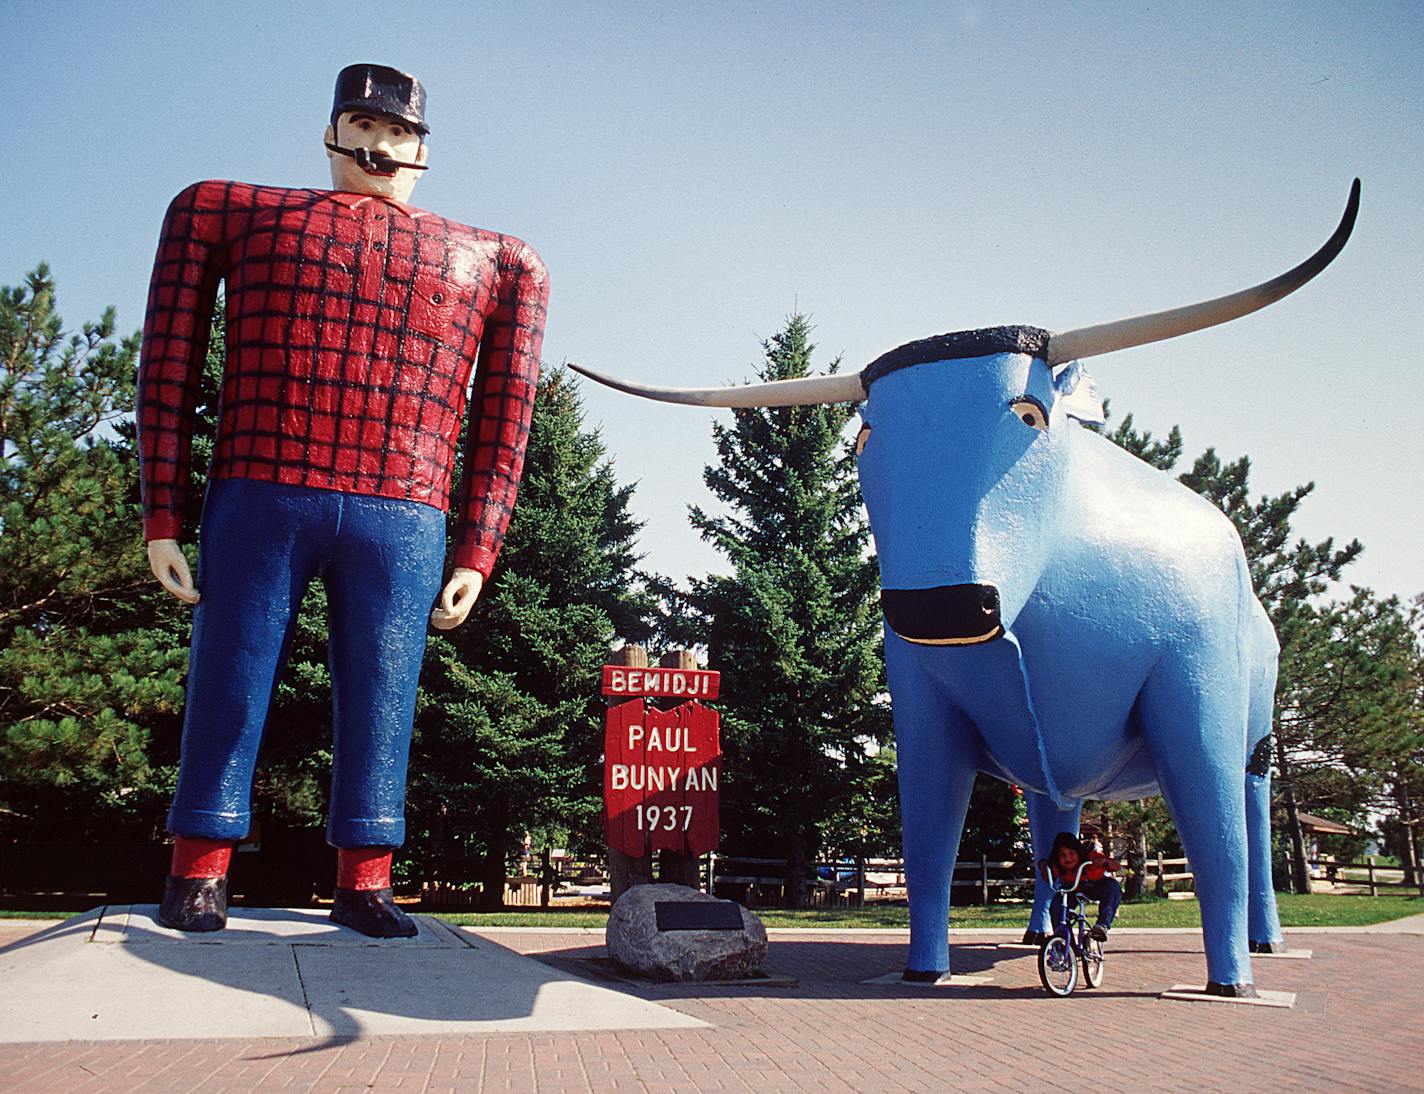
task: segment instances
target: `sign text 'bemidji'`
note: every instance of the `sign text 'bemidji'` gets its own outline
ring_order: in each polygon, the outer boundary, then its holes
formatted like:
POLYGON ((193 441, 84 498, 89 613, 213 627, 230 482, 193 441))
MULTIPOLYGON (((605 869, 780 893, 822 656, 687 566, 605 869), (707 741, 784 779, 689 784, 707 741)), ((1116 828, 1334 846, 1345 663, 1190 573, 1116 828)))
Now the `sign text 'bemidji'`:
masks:
POLYGON ((602 692, 605 696, 649 696, 708 700, 717 699, 719 690, 720 672, 691 669, 655 668, 643 668, 605 665, 603 669, 602 692))

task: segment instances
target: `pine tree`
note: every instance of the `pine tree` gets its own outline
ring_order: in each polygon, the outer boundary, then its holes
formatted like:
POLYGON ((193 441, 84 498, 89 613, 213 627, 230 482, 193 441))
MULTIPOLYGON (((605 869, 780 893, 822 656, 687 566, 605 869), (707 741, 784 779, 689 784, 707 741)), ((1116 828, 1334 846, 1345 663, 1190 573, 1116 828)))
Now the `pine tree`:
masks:
POLYGON ((541 379, 518 501, 497 566, 471 618, 461 629, 432 636, 427 651, 411 766, 408 859, 422 859, 430 878, 481 880, 483 907, 500 907, 508 861, 519 850, 525 830, 595 843, 600 813, 603 704, 598 694, 599 670, 615 637, 637 642, 650 634, 654 602, 641 588, 634 545, 640 524, 628 513, 633 487, 619 486, 599 435, 583 430, 583 409, 568 373, 555 369, 541 379))
POLYGON ((184 656, 175 633, 177 614, 163 608, 148 570, 139 529, 136 470, 127 441, 113 433, 114 423, 132 411, 138 338, 118 338, 114 310, 68 334, 55 305, 55 284, 43 263, 19 287, 0 289, 0 634, 0 796, 17 833, 28 839, 109 837, 124 829, 147 836, 171 774, 153 765, 149 746, 155 727, 177 723, 184 656))
MULTIPOLYGON (((1288 757, 1292 789, 1298 800, 1309 803, 1310 811, 1358 826, 1370 815, 1406 814, 1414 766, 1421 744, 1419 677, 1421 655, 1416 620, 1396 597, 1378 598, 1368 590, 1354 589, 1348 601, 1299 605, 1282 627, 1282 670, 1277 702, 1277 758, 1288 757)), ((1298 886, 1307 875, 1302 848, 1293 848, 1293 874, 1298 886)))
MULTIPOLYGON (((704 482, 731 511, 718 517, 693 506, 690 523, 726 556, 734 572, 696 581, 676 605, 684 618, 674 628, 674 637, 707 646, 711 664, 722 672, 723 750, 723 822, 729 848, 787 859, 787 900, 798 904, 804 897, 804 879, 832 820, 849 810, 865 765, 866 742, 887 737, 877 566, 868 553, 869 528, 862 514, 852 452, 842 433, 855 410, 834 405, 735 410, 733 426, 714 425, 719 462, 704 471, 704 482)), ((764 345, 763 381, 809 375, 813 350, 807 317, 797 314, 764 345)))

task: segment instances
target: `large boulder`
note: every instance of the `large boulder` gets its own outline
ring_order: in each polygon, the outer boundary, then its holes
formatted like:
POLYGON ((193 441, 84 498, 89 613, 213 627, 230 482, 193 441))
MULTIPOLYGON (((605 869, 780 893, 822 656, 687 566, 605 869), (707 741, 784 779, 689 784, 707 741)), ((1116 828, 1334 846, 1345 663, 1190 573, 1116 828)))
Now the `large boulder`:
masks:
POLYGON ((742 979, 757 973, 767 951, 767 931, 756 915, 738 905, 742 923, 741 930, 658 930, 655 905, 659 902, 698 902, 719 903, 712 896, 685 886, 670 884, 645 884, 632 887, 620 897, 612 909, 606 931, 606 945, 610 958, 618 965, 636 974, 658 981, 708 981, 742 979))

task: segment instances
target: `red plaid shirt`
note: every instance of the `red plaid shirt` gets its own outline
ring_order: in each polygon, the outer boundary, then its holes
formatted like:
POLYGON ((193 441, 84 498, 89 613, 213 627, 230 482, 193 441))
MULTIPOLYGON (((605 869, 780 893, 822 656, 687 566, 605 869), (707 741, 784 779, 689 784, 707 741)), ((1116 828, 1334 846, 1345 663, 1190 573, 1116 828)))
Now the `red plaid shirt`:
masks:
POLYGON ((145 539, 179 538, 190 477, 190 445, 199 379, 219 280, 226 280, 226 364, 212 474, 412 500, 447 509, 454 454, 474 368, 473 400, 455 564, 489 575, 515 503, 534 400, 548 292, 546 270, 533 250, 516 238, 469 227, 402 204, 359 194, 207 181, 187 188, 173 200, 165 219, 151 282, 139 377, 138 411, 145 539))

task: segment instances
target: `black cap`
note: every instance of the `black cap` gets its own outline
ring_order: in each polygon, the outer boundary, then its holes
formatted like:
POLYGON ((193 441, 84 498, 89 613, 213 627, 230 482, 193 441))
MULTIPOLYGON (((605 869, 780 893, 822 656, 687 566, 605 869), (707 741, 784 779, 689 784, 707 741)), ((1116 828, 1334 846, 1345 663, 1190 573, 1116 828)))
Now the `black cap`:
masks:
POLYGON ((424 117, 426 94, 419 80, 411 75, 386 66, 364 63, 344 67, 337 76, 331 118, 333 127, 343 112, 364 110, 377 114, 398 118, 406 122, 423 137, 430 132, 424 117))

